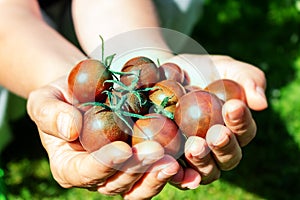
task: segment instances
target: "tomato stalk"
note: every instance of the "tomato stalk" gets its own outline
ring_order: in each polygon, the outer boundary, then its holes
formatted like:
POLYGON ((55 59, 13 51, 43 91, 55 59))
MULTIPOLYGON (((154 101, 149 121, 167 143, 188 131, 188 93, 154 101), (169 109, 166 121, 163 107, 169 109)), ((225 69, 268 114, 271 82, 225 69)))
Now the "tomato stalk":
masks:
POLYGON ((165 108, 168 102, 174 95, 173 95, 169 97, 165 97, 161 103, 160 105, 154 104, 153 105, 155 106, 154 111, 159 114, 161 114, 173 120, 174 118, 174 114, 172 112, 165 110, 165 108))
POLYGON ((131 132, 133 131, 132 126, 128 122, 125 117, 131 117, 140 119, 144 119, 155 118, 152 116, 146 116, 134 113, 128 112, 122 109, 123 106, 128 98, 128 96, 127 95, 123 95, 121 98, 109 91, 105 91, 107 94, 109 101, 109 105, 99 102, 90 102, 82 103, 81 106, 100 106, 104 108, 113 112, 117 117, 123 121, 125 125, 129 128, 131 132))
POLYGON ((118 89, 113 89, 117 92, 119 92, 123 94, 131 93, 137 97, 139 102, 139 105, 142 106, 146 104, 147 102, 145 99, 143 102, 140 94, 142 93, 140 92, 144 92, 149 91, 153 89, 153 87, 149 88, 146 88, 136 89, 136 85, 137 85, 139 80, 140 70, 138 70, 137 74, 132 72, 117 72, 120 74, 126 74, 135 75, 135 77, 130 85, 126 85, 120 81, 118 80, 106 80, 105 82, 113 83, 118 85, 122 88, 118 89))

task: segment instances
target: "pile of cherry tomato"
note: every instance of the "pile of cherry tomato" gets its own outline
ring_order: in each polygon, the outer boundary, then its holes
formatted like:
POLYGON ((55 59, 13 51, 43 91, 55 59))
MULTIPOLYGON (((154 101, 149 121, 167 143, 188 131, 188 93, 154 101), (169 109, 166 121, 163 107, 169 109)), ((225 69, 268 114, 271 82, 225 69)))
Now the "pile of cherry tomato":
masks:
POLYGON ((188 73, 175 63, 156 64, 150 59, 143 56, 138 56, 127 61, 119 72, 110 70, 111 57, 103 62, 95 59, 88 59, 81 61, 73 68, 68 77, 68 83, 70 91, 79 102, 76 106, 83 112, 83 126, 80 135, 80 141, 82 145, 87 151, 92 152, 113 141, 120 140, 132 145, 148 140, 154 140, 160 143, 164 148, 166 153, 177 157, 184 144, 186 138, 190 136, 197 136, 205 138, 206 133, 209 128, 216 124, 223 124, 222 109, 224 102, 230 99, 235 98, 245 101, 245 95, 242 87, 237 83, 231 80, 223 79, 218 80, 211 83, 205 88, 201 88, 197 86, 191 85, 188 73))

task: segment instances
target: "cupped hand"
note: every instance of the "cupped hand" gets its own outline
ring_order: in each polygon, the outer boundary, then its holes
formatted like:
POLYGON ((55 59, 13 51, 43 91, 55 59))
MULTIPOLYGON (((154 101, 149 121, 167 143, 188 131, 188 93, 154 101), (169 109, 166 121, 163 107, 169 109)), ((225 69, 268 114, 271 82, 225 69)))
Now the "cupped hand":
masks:
POLYGON ((175 62, 189 73, 192 70, 190 64, 198 68, 191 76, 191 84, 203 87, 215 80, 221 78, 234 80, 240 84, 244 88, 246 95, 246 102, 236 99, 229 100, 223 105, 222 112, 225 125, 215 125, 210 128, 207 133, 206 138, 202 138, 194 136, 188 138, 185 145, 185 158, 188 165, 176 175, 172 178, 171 183, 182 189, 188 188, 191 189, 196 188, 198 183, 203 184, 207 184, 212 182, 220 177, 221 171, 226 170, 230 170, 238 165, 242 157, 242 148, 252 141, 256 134, 257 127, 251 113, 251 109, 259 111, 267 108, 267 100, 265 95, 266 81, 264 73, 256 67, 250 64, 236 60, 227 56, 215 56, 186 54, 172 57, 168 62, 175 62), (199 72, 203 72, 206 78, 205 80, 200 80, 199 72), (191 177, 196 177, 198 172, 199 179, 191 179, 191 177), (191 172, 194 176, 190 176, 191 172))
POLYGON ((180 167, 174 158, 165 155, 163 147, 160 144, 153 141, 147 141, 131 147, 127 143, 119 141, 113 142, 104 146, 98 150, 93 152, 88 152, 84 150, 78 139, 82 126, 82 114, 76 107, 71 105, 77 103, 69 93, 67 88, 66 79, 62 78, 44 87, 34 91, 29 95, 27 107, 28 112, 32 120, 36 123, 42 143, 48 154, 52 174, 55 179, 61 186, 66 188, 73 187, 80 187, 99 192, 106 195, 122 195, 126 198, 133 199, 148 199, 158 194, 173 175, 177 173, 180 167))

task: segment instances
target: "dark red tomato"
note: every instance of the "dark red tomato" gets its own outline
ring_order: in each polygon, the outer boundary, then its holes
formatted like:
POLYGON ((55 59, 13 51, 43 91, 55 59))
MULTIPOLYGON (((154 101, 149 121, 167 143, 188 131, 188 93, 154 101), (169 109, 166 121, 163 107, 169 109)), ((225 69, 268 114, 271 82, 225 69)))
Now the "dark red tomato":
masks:
POLYGON ((192 91, 199 90, 203 90, 200 86, 192 85, 188 85, 184 86, 184 87, 187 93, 192 91))
POLYGON ((153 140, 161 144, 164 148, 166 153, 175 157, 176 157, 181 149, 182 141, 181 133, 178 127, 174 121, 160 114, 155 113, 151 113, 144 116, 150 116, 154 118, 138 119, 134 125, 133 128, 132 145, 148 140, 153 140))
MULTIPOLYGON (((148 111, 150 106, 147 96, 142 92, 140 92, 136 91, 135 93, 129 92, 125 93, 117 92, 113 91, 112 94, 114 95, 112 98, 112 102, 110 102, 114 105, 117 105, 121 100, 121 98, 126 97, 126 99, 122 105, 120 109, 123 111, 142 115, 149 112, 148 111)), ((109 104, 110 104, 109 100, 107 97, 106 103, 109 104)))
POLYGON ((166 97, 167 97, 171 98, 168 100, 166 107, 165 105, 165 109, 173 113, 175 109, 175 106, 179 99, 180 98, 184 95, 186 94, 184 87, 179 83, 177 81, 171 80, 164 80, 159 82, 154 85, 154 89, 149 92, 149 100, 151 100, 154 104, 158 105, 162 105, 161 104, 166 97))
POLYGON ((162 64, 159 68, 160 73, 161 75, 161 79, 164 80, 173 80, 179 82, 181 84, 183 84, 185 80, 185 75, 184 70, 180 68, 177 64, 169 62, 162 64))
POLYGON ((244 90, 242 86, 236 82, 232 80, 226 79, 219 79, 209 84, 205 89, 206 90, 217 95, 220 99, 224 101, 224 102, 230 99, 239 99, 245 102, 246 104, 246 96, 244 90))
POLYGON ((78 63, 71 71, 68 77, 68 87, 72 93, 80 103, 96 101, 104 101, 106 98, 106 94, 102 93, 104 90, 108 90, 114 85, 111 83, 103 83, 107 80, 112 79, 112 75, 110 71, 99 61, 94 59, 87 59, 78 63))
POLYGON ((146 57, 140 56, 141 57, 136 57, 131 59, 125 63, 121 71, 124 72, 131 72, 137 74, 135 75, 121 75, 120 77, 120 81, 126 85, 128 86, 132 84, 139 72, 139 79, 136 88, 144 88, 151 87, 157 82, 160 80, 160 74, 158 68, 154 62, 150 59, 146 57))
POLYGON ((187 137, 192 136, 197 136, 205 138, 207 132, 210 127, 216 124, 224 124, 222 114, 222 103, 220 99, 215 95, 206 91, 200 90, 197 90, 190 92, 185 95, 181 97, 176 105, 176 107, 174 115, 174 119, 177 124, 181 130, 187 137))
POLYGON ((94 106, 85 112, 82 131, 80 135, 80 141, 84 149, 89 152, 93 152, 97 150, 103 146, 111 142, 116 141, 122 141, 127 142, 129 137, 131 134, 130 128, 117 116, 116 117, 115 113, 100 106, 94 106))
POLYGON ((133 93, 126 93, 128 94, 124 94, 128 97, 125 103, 124 102, 123 110, 133 113, 138 114, 146 114, 148 111, 150 106, 146 95, 143 93, 139 93, 139 96, 133 93))

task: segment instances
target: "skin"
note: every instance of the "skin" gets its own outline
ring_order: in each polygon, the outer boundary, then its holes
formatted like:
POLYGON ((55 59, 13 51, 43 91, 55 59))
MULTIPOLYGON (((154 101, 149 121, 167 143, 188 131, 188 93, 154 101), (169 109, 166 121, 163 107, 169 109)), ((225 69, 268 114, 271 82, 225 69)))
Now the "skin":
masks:
MULTIPOLYGON (((69 104, 76 103, 76 99, 72 99, 67 88, 66 77, 73 66, 92 52, 99 43, 98 32, 107 39, 125 31, 143 27, 158 27, 158 23, 153 5, 150 1, 130 0, 132 1, 119 0, 116 6, 114 1, 110 2, 97 0, 90 0, 88 5, 85 0, 73 0, 74 23, 78 37, 84 53, 78 49, 45 23, 42 19, 37 0, 0 0, 0 17, 4 19, 0 21, 0 40, 2 47, 0 51, 0 84, 16 94, 28 99, 27 111, 30 116, 37 126, 42 143, 48 154, 51 170, 56 181, 63 187, 83 187, 109 195, 121 194, 125 199, 148 199, 158 194, 169 180, 176 187, 183 189, 193 189, 202 184, 207 184, 217 179, 220 175, 221 170, 230 170, 237 165, 242 155, 241 147, 247 145, 256 134, 256 126, 249 109, 244 103, 235 100, 229 101, 223 106, 223 114, 226 126, 217 126, 210 129, 206 139, 196 138, 189 138, 185 151, 185 155, 191 165, 185 169, 173 158, 164 154, 163 148, 157 142, 144 142, 132 147, 123 142, 114 142, 103 147, 93 154, 84 151, 77 139, 81 129, 82 117, 81 112, 69 104), (114 13, 109 22, 105 19, 114 13), (94 22, 102 26, 93 26, 94 22), (96 155, 108 155, 103 158, 96 155)), ((211 59, 222 77, 238 81, 245 89, 249 108, 256 110, 263 110, 268 106, 264 93, 266 81, 263 73, 257 68, 249 64, 241 62, 225 56, 212 56, 211 59)), ((166 49, 162 37, 158 34, 144 37, 145 41, 155 41, 156 45, 166 49)), ((160 56, 162 62, 177 58, 167 53, 160 56)), ((187 55, 190 59, 201 60, 201 56, 193 55, 187 55)), ((148 52, 147 56, 155 60, 157 56, 148 52)))
MULTIPOLYGON (((219 74, 219 78, 227 78, 236 81, 242 85, 245 90, 247 105, 241 100, 233 99, 228 101, 223 105, 222 112, 223 118, 226 126, 216 125, 209 129, 205 139, 197 137, 189 137, 185 146, 185 155, 190 165, 197 169, 197 170, 202 176, 201 184, 208 184, 219 178, 222 170, 230 170, 237 166, 242 156, 242 148, 251 142, 251 140, 255 137, 257 128, 254 120, 252 117, 250 109, 258 111, 266 109, 268 105, 266 99, 264 92, 266 87, 266 80, 263 72, 254 66, 250 64, 239 61, 227 56, 214 55, 212 56, 200 56, 188 54, 184 54, 170 59, 171 62, 175 62, 183 68, 187 70, 189 69, 182 60, 188 60, 195 65, 203 65, 206 67, 216 68, 219 74)), ((172 178, 177 182, 182 179, 179 175, 172 178)), ((191 78, 191 84, 197 84, 198 80, 191 78)), ((190 184, 188 187, 197 186, 197 185, 190 184)))

